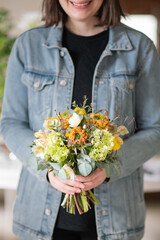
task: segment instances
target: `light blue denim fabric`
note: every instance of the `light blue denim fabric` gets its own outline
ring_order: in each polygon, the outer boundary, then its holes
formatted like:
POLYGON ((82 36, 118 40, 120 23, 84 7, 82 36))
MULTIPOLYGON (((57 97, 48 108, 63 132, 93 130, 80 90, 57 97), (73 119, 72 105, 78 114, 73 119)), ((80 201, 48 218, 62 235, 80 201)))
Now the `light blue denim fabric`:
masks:
MULTIPOLYGON (((143 235, 144 228, 145 208, 143 194, 143 177, 142 164, 160 150, 160 67, 158 55, 152 41, 143 34, 120 24, 114 28, 110 27, 109 41, 96 66, 93 79, 92 99, 94 112, 101 109, 108 109, 111 120, 120 115, 117 123, 126 125, 129 130, 129 135, 125 138, 123 146, 118 153, 121 163, 121 172, 120 176, 111 171, 111 181, 96 187, 94 191, 99 203, 95 208, 97 232, 99 240, 140 240, 143 235)), ((52 234, 60 204, 61 193, 47 183, 45 173, 34 171, 26 167, 26 160, 30 153, 29 146, 34 138, 33 132, 41 129, 44 119, 54 115, 54 109, 61 113, 71 106, 74 78, 74 68, 72 60, 66 48, 63 48, 61 43, 63 26, 44 28, 43 26, 28 31, 21 35, 16 41, 9 60, 3 106, 1 126, 1 130, 5 141, 10 150, 18 157, 23 164, 13 214, 13 229, 15 233, 25 240, 51 239, 52 234)))

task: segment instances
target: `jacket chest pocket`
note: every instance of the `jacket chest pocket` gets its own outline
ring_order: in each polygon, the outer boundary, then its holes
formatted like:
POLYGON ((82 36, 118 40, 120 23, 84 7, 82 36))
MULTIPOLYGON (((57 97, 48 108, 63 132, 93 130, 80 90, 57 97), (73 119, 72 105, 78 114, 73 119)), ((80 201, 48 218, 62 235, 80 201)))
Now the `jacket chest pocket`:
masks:
POLYGON ((53 105, 53 98, 55 90, 55 81, 56 77, 53 75, 44 75, 31 72, 25 72, 22 76, 22 82, 27 86, 28 90, 28 110, 30 125, 33 129, 35 131, 40 130, 38 129, 42 128, 43 122, 45 119, 49 117, 52 111, 53 105))
POLYGON ((135 93, 134 88, 135 90, 135 77, 131 75, 123 74, 121 75, 111 75, 113 76, 109 78, 108 84, 109 104, 109 111, 111 115, 112 120, 113 119, 119 116, 119 120, 117 121, 121 124, 123 124, 126 119, 128 123, 134 119, 135 112, 134 114, 135 102, 134 97, 135 93))

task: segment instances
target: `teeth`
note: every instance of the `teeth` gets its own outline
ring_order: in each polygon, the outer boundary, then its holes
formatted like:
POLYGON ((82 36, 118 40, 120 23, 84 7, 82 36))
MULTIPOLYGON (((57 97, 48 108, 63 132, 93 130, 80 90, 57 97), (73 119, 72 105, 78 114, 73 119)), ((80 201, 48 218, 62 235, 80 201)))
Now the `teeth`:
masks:
POLYGON ((85 6, 89 4, 89 2, 84 3, 80 4, 72 2, 73 4, 73 5, 81 7, 81 6, 85 6))

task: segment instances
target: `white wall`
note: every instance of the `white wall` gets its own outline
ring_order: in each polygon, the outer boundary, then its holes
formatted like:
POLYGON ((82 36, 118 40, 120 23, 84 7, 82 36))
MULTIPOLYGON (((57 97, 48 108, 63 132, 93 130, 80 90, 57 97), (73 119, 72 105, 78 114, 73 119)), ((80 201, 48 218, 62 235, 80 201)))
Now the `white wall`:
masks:
POLYGON ((42 0, 0 0, 0 8, 4 8, 10 11, 11 16, 13 24, 15 27, 14 31, 12 31, 12 34, 15 35, 20 31, 17 27, 21 20, 24 15, 28 12, 37 11, 41 12, 41 10, 42 0))

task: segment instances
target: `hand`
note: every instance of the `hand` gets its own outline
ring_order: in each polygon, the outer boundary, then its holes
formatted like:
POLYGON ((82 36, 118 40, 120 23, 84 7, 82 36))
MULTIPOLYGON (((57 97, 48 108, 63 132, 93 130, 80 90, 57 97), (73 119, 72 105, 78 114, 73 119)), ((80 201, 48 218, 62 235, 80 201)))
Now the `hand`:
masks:
POLYGON ((51 185, 58 190, 64 193, 71 194, 73 195, 75 193, 79 193, 84 189, 85 185, 79 181, 75 180, 61 180, 58 176, 54 176, 52 172, 49 172, 48 175, 49 180, 51 185))
POLYGON ((106 176, 105 169, 100 170, 102 169, 97 168, 94 172, 89 175, 85 177, 81 175, 77 175, 75 176, 75 180, 84 184, 86 186, 83 189, 83 191, 86 191, 92 189, 96 187, 102 183, 103 183, 106 178, 106 176))

